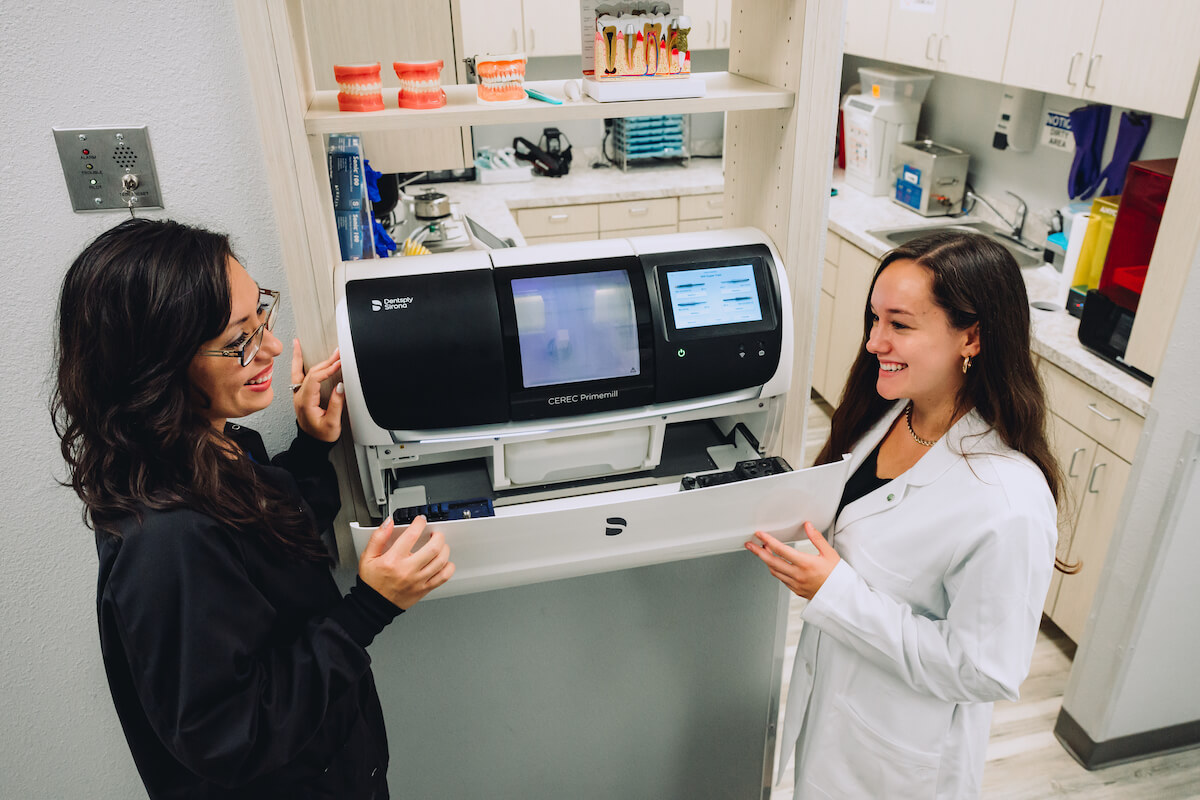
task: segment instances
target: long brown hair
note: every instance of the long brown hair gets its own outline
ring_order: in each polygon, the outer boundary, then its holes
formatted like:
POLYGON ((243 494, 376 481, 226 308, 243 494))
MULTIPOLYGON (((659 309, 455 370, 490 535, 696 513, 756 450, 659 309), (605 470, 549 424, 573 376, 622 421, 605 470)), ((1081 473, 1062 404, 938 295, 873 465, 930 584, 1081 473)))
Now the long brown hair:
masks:
POLYGON ((241 532, 257 536, 304 560, 329 560, 328 553, 307 517, 277 488, 260 478, 249 457, 215 429, 196 407, 197 388, 188 379, 188 366, 203 343, 219 335, 228 323, 231 305, 228 264, 233 255, 227 236, 171 221, 131 219, 101 234, 79 254, 65 276, 60 296, 56 349, 57 377, 50 412, 70 474, 69 484, 84 503, 84 522, 102 534, 119 536, 118 523, 131 516, 141 519, 145 509, 191 508, 241 532))
MULTIPOLYGON (((933 301, 944 310, 955 330, 964 330, 978 322, 980 350, 966 376, 956 403, 958 411, 974 408, 1009 447, 1025 455, 1040 469, 1057 504, 1063 488, 1060 468, 1046 438, 1046 401, 1031 355, 1029 302, 1019 267, 1007 249, 985 236, 976 234, 937 232, 921 236, 885 254, 875 272, 864 311, 862 341, 831 423, 831 433, 815 463, 830 463, 845 454, 894 404, 876 392, 877 358, 865 350, 873 319, 870 297, 880 273, 896 260, 911 260, 931 271, 933 301)), ((1056 560, 1060 569, 1072 569, 1056 560)))

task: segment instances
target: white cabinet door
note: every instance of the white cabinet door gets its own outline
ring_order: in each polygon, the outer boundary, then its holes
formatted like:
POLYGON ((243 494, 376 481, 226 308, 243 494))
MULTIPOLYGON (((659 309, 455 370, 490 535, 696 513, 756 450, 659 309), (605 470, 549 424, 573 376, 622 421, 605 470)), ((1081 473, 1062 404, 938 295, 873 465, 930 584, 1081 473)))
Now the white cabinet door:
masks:
POLYGON ((1101 0, 1016 0, 1002 80, 1003 84, 1038 90, 1065 96, 1080 97, 1100 14, 1101 0))
MULTIPOLYGON (((1097 445, 1093 439, 1066 422, 1056 414, 1050 412, 1047 416, 1047 434, 1051 450, 1063 473, 1064 478, 1058 503, 1058 538, 1056 556, 1069 564, 1073 536, 1081 509, 1097 445)), ((1047 615, 1056 621, 1055 606, 1064 574, 1055 569, 1044 610, 1047 615)))
POLYGON ((891 0, 847 0, 844 49, 846 53, 881 59, 885 56, 888 31, 888 23, 891 0))
POLYGON ((862 346, 864 314, 871 281, 877 260, 866 252, 843 240, 840 247, 836 293, 834 297, 825 382, 829 394, 822 394, 830 404, 835 406, 839 401, 852 365, 862 346))
POLYGON ((886 45, 886 60, 921 68, 935 68, 937 64, 936 52, 949 0, 892 0, 886 45))
POLYGON ((1088 474, 1088 479, 1068 558, 1072 563, 1079 562, 1081 567, 1077 575, 1063 575, 1052 619, 1076 644, 1080 643, 1099 583, 1114 525, 1130 470, 1130 465, 1102 446, 1097 446, 1094 462, 1088 474))
POLYGON ((962 76, 995 82, 999 82, 1002 76, 1009 32, 1013 16, 1014 0, 991 0, 981 3, 974 0, 944 0, 947 4, 943 28, 936 49, 937 69, 962 76))
POLYGON ((581 35, 580 12, 578 3, 567 0, 523 0, 523 9, 525 40, 528 56, 581 55, 581 35))
POLYGON ((460 0, 461 15, 463 30, 464 58, 480 54, 501 54, 525 51, 523 28, 521 0, 460 0))
POLYGON ((1092 53, 1082 73, 1084 99, 1182 118, 1186 115, 1194 79, 1200 60, 1200 5, 1193 0, 1140 0, 1136 3, 1106 2, 1101 12, 1092 53))
POLYGON ((732 4, 732 0, 716 0, 715 26, 716 32, 716 49, 729 49, 731 38, 732 4))
POLYGON ((689 50, 698 50, 715 49, 718 31, 717 21, 717 0, 684 0, 681 6, 683 14, 687 15, 691 21, 691 30, 688 36, 689 50))

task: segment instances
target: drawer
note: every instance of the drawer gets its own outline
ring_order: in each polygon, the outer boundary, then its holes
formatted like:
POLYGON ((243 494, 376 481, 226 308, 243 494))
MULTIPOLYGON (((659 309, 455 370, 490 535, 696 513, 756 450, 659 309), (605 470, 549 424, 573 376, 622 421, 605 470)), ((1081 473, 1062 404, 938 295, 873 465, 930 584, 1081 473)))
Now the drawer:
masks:
MULTIPOLYGON (((814 551, 802 532, 806 518, 822 531, 832 524, 840 489, 848 475, 846 461, 683 492, 674 484, 598 492, 594 494, 496 507, 495 516, 430 523, 429 529, 443 531, 457 569, 453 578, 428 596, 433 599, 743 550, 751 531, 763 530, 810 553, 814 551), (612 528, 618 518, 622 527, 612 528)), ((360 556, 374 528, 354 522, 349 524, 356 552, 360 556)), ((428 532, 416 544, 427 542, 428 532)))
POLYGON ((680 196, 679 201, 679 220, 688 220, 718 217, 723 217, 723 193, 714 193, 710 194, 680 196))
POLYGON ((595 231, 590 231, 585 233, 567 234, 552 236, 525 237, 525 241, 527 245, 533 245, 546 243, 559 242, 592 241, 598 237, 595 231))
POLYGON ((831 296, 836 296, 836 286, 839 267, 835 263, 825 260, 821 283, 821 290, 831 296))
POLYGON ((635 228, 640 229, 667 226, 672 226, 672 231, 678 220, 678 203, 676 197, 599 204, 599 230, 604 231, 622 230, 635 228))
POLYGON ((1132 462, 1144 422, 1143 418, 1046 360, 1042 360, 1038 367, 1047 396, 1050 410, 1126 461, 1132 462))
POLYGON ((839 253, 841 238, 827 229, 826 234, 826 243, 825 260, 835 265, 840 265, 839 253))
POLYGON ((518 227, 526 238, 533 237, 558 236, 566 234, 594 233, 599 229, 597 204, 575 205, 518 209, 516 215, 518 227))
POLYGON ((681 219, 678 228, 678 232, 693 232, 715 230, 723 228, 724 224, 723 218, 717 216, 716 218, 694 219, 681 219))
POLYGON ((610 239, 639 236, 647 236, 674 233, 678 232, 676 225, 667 225, 663 226, 659 226, 640 228, 634 228, 619 230, 602 230, 598 237, 601 239, 610 239))

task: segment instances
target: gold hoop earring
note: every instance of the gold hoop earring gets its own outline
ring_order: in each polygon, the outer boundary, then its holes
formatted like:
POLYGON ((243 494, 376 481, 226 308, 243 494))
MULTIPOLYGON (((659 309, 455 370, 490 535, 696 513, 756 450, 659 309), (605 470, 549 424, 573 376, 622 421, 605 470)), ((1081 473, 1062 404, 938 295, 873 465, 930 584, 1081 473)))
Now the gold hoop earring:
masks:
POLYGON ((962 369, 963 374, 966 374, 972 365, 972 360, 969 355, 964 357, 962 369))

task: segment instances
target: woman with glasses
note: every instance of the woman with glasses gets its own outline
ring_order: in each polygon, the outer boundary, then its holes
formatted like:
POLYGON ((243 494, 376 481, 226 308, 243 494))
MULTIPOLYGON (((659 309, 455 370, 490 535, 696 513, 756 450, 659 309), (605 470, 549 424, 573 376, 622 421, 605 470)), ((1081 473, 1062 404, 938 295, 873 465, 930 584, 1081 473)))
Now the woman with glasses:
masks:
POLYGON ((328 453, 341 432, 341 384, 322 409, 319 385, 341 369, 338 353, 304 371, 298 341, 293 346, 290 387, 299 430, 289 450, 269 459, 259 434, 229 421, 266 408, 273 398, 274 361, 284 348, 273 333, 280 293, 259 288, 234 256, 226 236, 172 222, 131 219, 102 234, 83 251, 68 270, 61 292, 53 416, 73 488, 85 504, 85 520, 95 531, 99 560, 97 609, 102 652, 114 704, 150 798, 387 798, 387 746, 382 715, 366 648, 392 619, 450 578, 454 570, 444 538, 436 531, 417 549, 423 518, 397 534, 389 520, 375 532, 359 563, 357 584, 343 597, 329 573, 331 560, 321 537, 341 505, 328 453))

